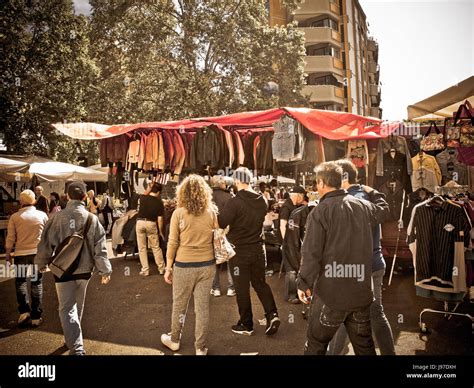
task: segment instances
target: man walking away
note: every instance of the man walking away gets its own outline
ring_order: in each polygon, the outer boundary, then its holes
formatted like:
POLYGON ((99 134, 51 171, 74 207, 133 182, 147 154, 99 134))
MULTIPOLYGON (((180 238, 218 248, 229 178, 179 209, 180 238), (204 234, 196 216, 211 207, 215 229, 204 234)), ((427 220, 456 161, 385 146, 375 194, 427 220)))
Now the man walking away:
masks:
MULTIPOLYGON (((373 335, 377 342, 380 350, 381 355, 395 355, 394 340, 390 324, 384 312, 382 302, 382 288, 386 265, 385 261, 383 257, 380 239, 380 225, 375 225, 373 232, 372 280, 375 300, 370 307, 370 316, 373 335)), ((342 188, 355 197, 368 200, 368 196, 362 185, 356 184, 358 172, 356 166, 349 160, 339 160, 335 162, 343 169, 343 175, 342 188)), ((341 325, 333 339, 329 345, 328 354, 335 355, 342 355, 345 347, 348 343, 348 335, 344 325, 341 325)))
POLYGON ((42 299, 43 295, 42 274, 33 266, 38 244, 40 241, 43 230, 49 218, 46 213, 35 208, 35 194, 30 190, 25 190, 20 195, 20 201, 21 209, 10 217, 8 224, 8 230, 6 242, 6 260, 11 263, 11 253, 13 248, 15 248, 15 255, 14 262, 16 270, 16 275, 15 282, 18 307, 20 315, 18 321, 18 325, 24 325, 30 322, 33 327, 39 326, 42 322, 42 299), (27 278, 27 269, 34 268, 31 272, 31 306, 30 308, 27 278))
MULTIPOLYGON (((71 355, 85 355, 81 322, 87 286, 92 274, 93 268, 97 269, 102 277, 101 284, 108 284, 112 268, 107 256, 105 232, 97 217, 90 214, 91 220, 89 230, 85 238, 84 245, 78 259, 77 267, 71 274, 59 279, 55 277, 59 306, 59 314, 66 344, 71 355)), ((46 224, 38 249, 35 262, 40 268, 44 268, 48 265, 56 247, 64 240, 76 232, 83 230, 90 213, 85 209, 86 191, 86 185, 82 182, 72 182, 68 188, 69 201, 65 209, 58 213, 46 224)))
POLYGON ((140 195, 136 228, 137 238, 137 242, 139 253, 139 257, 141 264, 141 270, 139 274, 142 276, 149 276, 149 268, 147 248, 147 243, 152 250, 156 265, 157 264, 160 275, 163 275, 165 271, 165 263, 159 241, 159 235, 164 241, 164 228, 163 223, 164 209, 164 205, 159 195, 162 190, 162 185, 156 183, 151 186, 150 194, 140 195))
POLYGON ((277 309, 271 289, 265 280, 265 257, 262 236, 263 221, 267 212, 267 204, 263 196, 258 194, 249 186, 252 179, 252 174, 247 168, 239 167, 234 173, 233 177, 237 188, 237 195, 228 201, 222 213, 218 218, 220 228, 231 226, 227 238, 235 247, 236 255, 229 261, 236 291, 240 319, 236 325, 232 326, 232 332, 240 334, 253 335, 253 319, 250 292, 251 283, 264 308, 266 316, 266 334, 271 335, 277 332, 280 324, 277 309))
POLYGON ((342 181, 342 169, 332 161, 320 165, 316 170, 316 179, 318 192, 321 198, 318 206, 309 214, 305 237, 302 248, 302 260, 297 282, 299 299, 307 305, 312 296, 311 316, 309 320, 305 350, 305 355, 324 355, 330 342, 340 325, 345 324, 356 355, 376 355, 370 324, 370 307, 374 299, 371 285, 372 259, 373 227, 382 222, 389 209, 381 194, 370 188, 364 187, 372 203, 354 197, 341 189, 342 181))

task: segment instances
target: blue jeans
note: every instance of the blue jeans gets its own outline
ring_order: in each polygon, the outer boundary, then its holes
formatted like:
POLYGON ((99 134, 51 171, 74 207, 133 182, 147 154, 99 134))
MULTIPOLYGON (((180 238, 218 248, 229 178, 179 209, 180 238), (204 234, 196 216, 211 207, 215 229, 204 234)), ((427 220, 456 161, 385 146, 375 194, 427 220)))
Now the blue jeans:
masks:
MULTIPOLYGON (((385 269, 383 269, 372 273, 375 300, 370 307, 370 317, 373 336, 377 342, 380 350, 380 355, 395 355, 394 339, 390 325, 384 313, 382 302, 382 292, 383 278, 385 273, 385 269)), ((347 332, 343 324, 339 329, 329 345, 328 354, 333 355, 340 355, 344 354, 344 349, 349 342, 347 332)))
POLYGON ((78 355, 85 354, 83 344, 83 340, 81 322, 87 285, 90 280, 82 279, 56 283, 56 288, 59 304, 59 315, 65 339, 65 342, 71 355, 78 355))
POLYGON ((307 339, 304 351, 304 355, 325 355, 327 350, 328 345, 341 325, 345 325, 356 355, 376 355, 375 348, 371 333, 370 316, 370 305, 357 311, 343 311, 333 309, 324 304, 319 297, 314 296, 312 302, 307 334, 307 339))
POLYGON ((28 255, 26 256, 21 256, 15 257, 14 262, 15 266, 22 266, 21 272, 17 273, 15 280, 16 295, 18 304, 18 310, 20 314, 31 312, 31 319, 37 319, 41 318, 42 310, 43 287, 42 280, 42 275, 33 264, 35 255, 28 255), (26 270, 26 266, 31 266, 32 272, 32 277, 30 278, 31 284, 31 308, 30 305, 30 301, 28 289, 28 278, 24 276, 26 270))
MULTIPOLYGON (((220 280, 219 275, 222 264, 218 264, 220 265, 216 265, 216 270, 214 278, 212 285, 212 289, 216 290, 220 290, 220 280)), ((234 289, 234 286, 231 273, 230 270, 230 265, 231 264, 227 263, 227 271, 226 269, 227 277, 227 289, 234 289)))

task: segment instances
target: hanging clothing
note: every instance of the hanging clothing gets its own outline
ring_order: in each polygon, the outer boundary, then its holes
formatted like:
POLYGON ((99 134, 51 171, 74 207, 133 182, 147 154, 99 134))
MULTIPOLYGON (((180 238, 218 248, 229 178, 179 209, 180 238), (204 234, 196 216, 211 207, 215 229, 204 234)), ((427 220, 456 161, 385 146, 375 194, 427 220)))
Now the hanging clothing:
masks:
POLYGON ((413 254, 415 269, 415 285, 426 289, 447 292, 460 292, 454 289, 453 276, 458 276, 460 266, 464 265, 464 260, 460 258, 459 242, 466 248, 470 246, 470 224, 462 207, 446 199, 439 204, 435 204, 436 199, 429 199, 416 206, 413 210, 407 232, 411 250, 413 254))
POLYGON ((128 155, 127 159, 128 163, 138 163, 140 156, 140 143, 141 141, 139 137, 138 139, 134 140, 129 143, 128 154, 128 155))
POLYGON ((357 168, 365 168, 368 163, 368 148, 366 140, 349 140, 347 146, 347 158, 350 159, 357 168))
POLYGON ((421 169, 425 169, 432 170, 435 174, 439 185, 441 185, 442 175, 441 171, 435 157, 434 157, 423 152, 412 158, 413 169, 416 170, 421 169))
POLYGON ((169 132, 165 130, 160 134, 162 135, 163 143, 163 148, 165 159, 164 165, 163 169, 167 169, 168 170, 173 169, 174 149, 172 138, 169 132))
POLYGON ((390 151, 382 155, 383 163, 383 172, 382 176, 376 176, 375 184, 377 188, 381 187, 385 182, 390 181, 399 181, 402 183, 403 187, 407 193, 412 192, 412 187, 409 175, 407 171, 406 155, 398 151, 390 151))
POLYGON ((109 162, 121 162, 124 166, 127 160, 128 146, 129 148, 128 141, 129 141, 128 137, 125 133, 124 135, 116 136, 110 138, 102 139, 100 145, 100 158, 102 167, 106 167, 109 162))
POLYGON ((176 155, 175 162, 174 175, 180 175, 182 170, 185 163, 186 153, 186 151, 182 137, 181 137, 177 131, 173 131, 173 139, 175 147, 175 157, 176 155))
POLYGON ((412 158, 413 169, 413 173, 411 179, 412 187, 414 191, 420 188, 425 188, 434 194, 436 191, 436 187, 441 185, 441 180, 442 178, 441 171, 434 157, 423 152, 412 158))
POLYGON ((436 156, 436 160, 438 164, 441 171, 442 176, 442 180, 441 184, 443 185, 452 180, 461 185, 468 185, 467 172, 467 166, 459 162, 458 157, 458 151, 453 148, 448 148, 436 156))
POLYGON ((390 217, 385 221, 396 221, 400 219, 403 199, 403 193, 404 189, 402 184, 399 180, 392 181, 387 181, 383 184, 382 184, 378 190, 386 195, 385 200, 389 205, 390 213, 390 217))
POLYGON ((235 156, 234 151, 233 137, 231 132, 226 130, 222 130, 225 136, 226 144, 229 155, 228 162, 225 166, 226 167, 232 168, 232 167, 234 163, 235 156))
POLYGON ((245 157, 245 153, 243 145, 240 137, 238 132, 236 131, 234 132, 233 133, 233 137, 235 149, 235 155, 236 155, 234 164, 234 168, 238 168, 240 166, 244 165, 245 157))
POLYGON ((391 137, 379 140, 379 143, 377 149, 377 159, 376 176, 384 176, 384 164, 385 160, 383 157, 383 155, 389 152, 393 149, 404 155, 405 155, 406 170, 408 175, 411 175, 413 170, 412 161, 410 157, 410 153, 407 142, 405 138, 400 136, 389 136, 391 137))

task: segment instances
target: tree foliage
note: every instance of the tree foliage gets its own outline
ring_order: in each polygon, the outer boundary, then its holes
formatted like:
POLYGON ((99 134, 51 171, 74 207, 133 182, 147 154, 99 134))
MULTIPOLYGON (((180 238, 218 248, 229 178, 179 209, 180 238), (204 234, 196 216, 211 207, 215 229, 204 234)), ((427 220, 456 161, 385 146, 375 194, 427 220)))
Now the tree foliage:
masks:
MULTIPOLYGON (((87 121, 111 124, 174 119, 222 114, 287 105, 300 106, 307 104, 300 94, 304 81, 304 39, 294 24, 272 28, 268 24, 264 0, 91 0, 92 13, 88 18, 74 15, 71 0, 34 1, 11 0, 2 12, 2 40, 7 42, 4 63, 2 101, 7 108, 2 118, 7 144, 11 151, 44 153, 66 160, 76 157, 76 144, 51 129, 48 123, 63 121, 87 121)), ((96 159, 97 148, 81 143, 83 152, 96 159)), ((297 6, 298 0, 286 0, 288 7, 297 6)))

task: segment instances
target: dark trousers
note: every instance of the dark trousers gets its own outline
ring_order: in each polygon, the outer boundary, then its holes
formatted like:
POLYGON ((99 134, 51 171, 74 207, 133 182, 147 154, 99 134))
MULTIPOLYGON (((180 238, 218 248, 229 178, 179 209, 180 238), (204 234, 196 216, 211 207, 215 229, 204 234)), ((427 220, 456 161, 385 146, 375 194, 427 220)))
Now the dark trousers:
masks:
POLYGON ((307 337, 304 353, 306 355, 325 355, 327 350, 328 345, 337 331, 340 325, 344 324, 345 326, 356 355, 376 355, 374 343, 372 337, 370 318, 370 305, 358 311, 342 311, 332 309, 325 305, 321 299, 316 296, 313 299, 311 307, 311 314, 308 326, 307 337))
POLYGON ((265 279, 265 258, 263 245, 259 244, 242 248, 236 247, 236 255, 228 262, 231 266, 231 274, 233 278, 240 318, 240 323, 250 329, 253 329, 253 318, 250 293, 250 284, 251 284, 264 308, 267 319, 278 312, 271 289, 265 279))
POLYGON ((112 209, 109 208, 111 207, 105 207, 102 211, 104 219, 104 228, 106 232, 106 233, 110 233, 112 228, 113 220, 113 213, 112 209))
POLYGON ((30 255, 26 256, 21 256, 15 257, 14 262, 17 272, 15 280, 16 293, 18 305, 18 310, 20 314, 30 312, 31 314, 31 319, 40 319, 42 312, 42 302, 43 294, 42 275, 33 265, 35 255, 30 255), (28 283, 26 275, 27 266, 31 266, 31 308, 30 305, 30 296, 28 290, 28 283))

